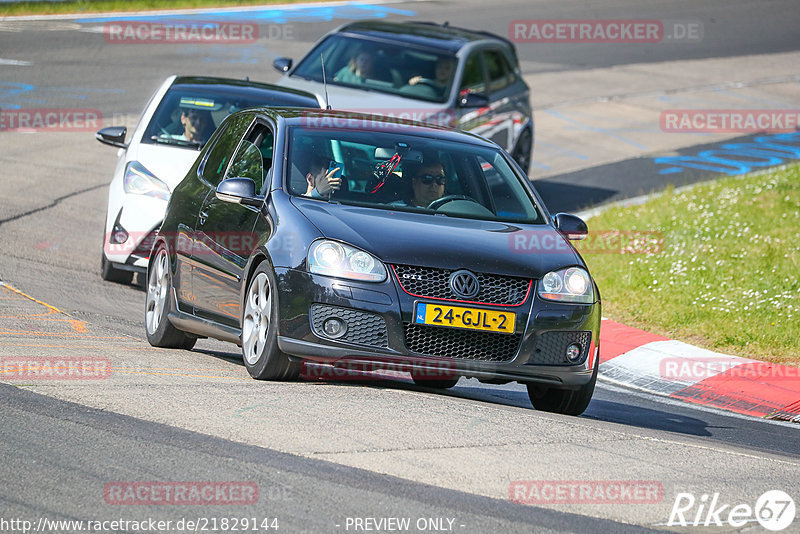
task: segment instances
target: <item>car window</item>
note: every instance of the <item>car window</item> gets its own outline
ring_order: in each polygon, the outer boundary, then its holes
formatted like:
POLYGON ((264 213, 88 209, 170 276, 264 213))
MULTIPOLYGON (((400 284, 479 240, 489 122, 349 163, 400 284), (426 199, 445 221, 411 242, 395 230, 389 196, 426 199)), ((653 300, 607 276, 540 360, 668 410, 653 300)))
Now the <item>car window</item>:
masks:
POLYGON ((245 114, 232 118, 225 127, 226 128, 217 138, 208 155, 204 164, 202 173, 203 179, 213 187, 217 186, 221 180, 230 161, 230 157, 236 148, 246 129, 252 121, 252 115, 248 114, 245 114))
POLYGON ((485 181, 488 185, 490 194, 494 204, 494 209, 498 216, 514 219, 524 218, 527 213, 525 205, 520 201, 521 195, 519 189, 515 190, 515 183, 504 179, 501 174, 492 162, 488 161, 481 156, 477 156, 477 162, 479 165, 485 181))
POLYGON ((289 129, 288 164, 284 182, 291 194, 315 199, 384 210, 409 211, 425 214, 512 222, 539 223, 543 221, 531 195, 498 148, 417 135, 418 129, 397 127, 390 130, 342 129, 294 126, 289 129), (324 181, 330 162, 335 162, 342 172, 342 185, 322 195, 319 183, 324 181), (317 194, 308 191, 311 179, 317 184, 317 194))
POLYGON ((238 149, 226 174, 226 178, 249 178, 255 182, 256 186, 256 191, 260 191, 263 181, 263 175, 264 171, 261 151, 258 147, 249 141, 243 141, 238 149))
POLYGON ((462 77, 462 81, 460 87, 460 93, 486 93, 486 86, 479 53, 473 53, 466 61, 462 77))
POLYGON ((255 184, 255 191, 262 194, 264 181, 272 165, 273 155, 274 134, 270 128, 263 124, 256 124, 239 147, 226 174, 226 178, 237 177, 244 177, 252 179, 255 184))
MULTIPOLYGON (((391 43, 361 38, 357 36, 339 34, 328 37, 302 59, 291 75, 297 77, 323 83, 322 64, 324 57, 325 79, 328 84, 356 88, 366 91, 393 94, 426 101, 441 103, 446 101, 452 87, 457 59, 448 53, 433 49, 407 47, 391 43)), ((376 107, 371 110, 365 105, 363 110, 384 115, 387 110, 376 107)))
POLYGON ((484 56, 489 79, 489 92, 493 92, 498 91, 514 83, 516 77, 505 56, 499 51, 496 50, 486 51, 484 56))
POLYGON ((284 94, 257 86, 213 84, 196 84, 175 84, 167 91, 159 104, 142 137, 142 144, 165 144, 193 150, 199 149, 208 141, 215 130, 227 116, 242 109, 259 106, 307 106, 312 105, 312 100, 303 103, 295 94, 284 94))

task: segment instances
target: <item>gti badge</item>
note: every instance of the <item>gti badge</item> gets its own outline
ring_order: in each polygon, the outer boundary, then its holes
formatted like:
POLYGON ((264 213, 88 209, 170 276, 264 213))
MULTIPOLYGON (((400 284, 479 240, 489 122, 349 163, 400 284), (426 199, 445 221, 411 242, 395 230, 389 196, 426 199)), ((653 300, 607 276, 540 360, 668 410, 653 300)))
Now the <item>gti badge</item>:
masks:
POLYGON ((471 299, 478 295, 480 289, 480 285, 477 276, 471 272, 466 270, 460 270, 451 274, 449 278, 449 286, 455 295, 463 299, 471 299))

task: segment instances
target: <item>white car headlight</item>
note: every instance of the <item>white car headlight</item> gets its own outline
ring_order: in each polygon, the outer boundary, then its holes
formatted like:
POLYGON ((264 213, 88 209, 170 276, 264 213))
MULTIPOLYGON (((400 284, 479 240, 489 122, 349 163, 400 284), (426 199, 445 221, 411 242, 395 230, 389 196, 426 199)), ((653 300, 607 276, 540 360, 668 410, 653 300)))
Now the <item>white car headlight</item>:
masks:
POLYGON ((543 299, 566 302, 590 304, 594 302, 594 294, 592 281, 589 275, 584 269, 577 267, 570 267, 572 268, 549 272, 543 277, 538 289, 538 295, 543 299))
POLYGON ((310 246, 308 254, 308 268, 310 272, 329 276, 373 282, 381 282, 386 279, 387 271, 383 264, 373 256, 365 252, 335 241, 322 239, 316 241, 310 246))
POLYGON ((125 193, 149 196, 169 200, 170 195, 170 191, 167 185, 159 179, 138 162, 133 161, 128 164, 123 181, 123 186, 125 193))

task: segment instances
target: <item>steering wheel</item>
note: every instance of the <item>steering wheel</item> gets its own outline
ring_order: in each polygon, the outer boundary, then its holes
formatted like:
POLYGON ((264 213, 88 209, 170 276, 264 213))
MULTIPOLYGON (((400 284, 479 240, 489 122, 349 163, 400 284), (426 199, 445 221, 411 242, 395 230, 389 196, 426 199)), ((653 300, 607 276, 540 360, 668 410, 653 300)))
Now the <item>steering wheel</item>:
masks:
POLYGON ((463 195, 447 195, 442 197, 431 202, 426 209, 437 210, 442 206, 452 201, 459 200, 464 200, 472 202, 478 204, 482 206, 478 201, 471 197, 463 195))
POLYGON ((439 87, 433 79, 432 79, 424 77, 417 81, 416 85, 424 85, 435 89, 439 89, 439 87))

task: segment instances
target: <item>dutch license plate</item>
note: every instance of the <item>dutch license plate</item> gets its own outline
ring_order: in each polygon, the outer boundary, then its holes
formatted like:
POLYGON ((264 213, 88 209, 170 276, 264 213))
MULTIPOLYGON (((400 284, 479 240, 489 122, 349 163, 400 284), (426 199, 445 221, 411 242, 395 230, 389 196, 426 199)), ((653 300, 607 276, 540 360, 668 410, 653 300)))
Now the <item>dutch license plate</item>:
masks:
POLYGON ((496 332, 513 334, 515 329, 515 313, 502 311, 478 309, 417 302, 415 308, 414 323, 419 324, 496 332))

